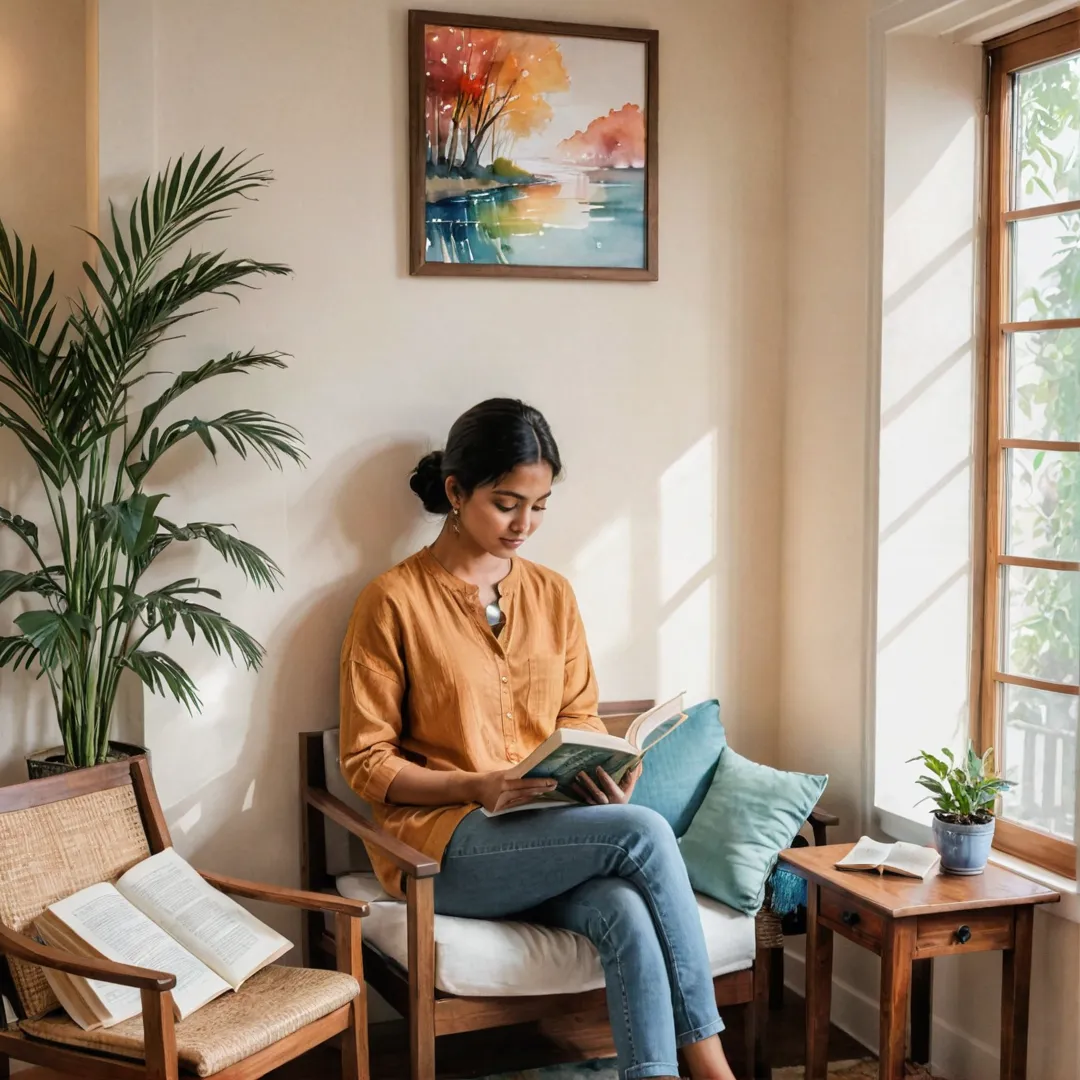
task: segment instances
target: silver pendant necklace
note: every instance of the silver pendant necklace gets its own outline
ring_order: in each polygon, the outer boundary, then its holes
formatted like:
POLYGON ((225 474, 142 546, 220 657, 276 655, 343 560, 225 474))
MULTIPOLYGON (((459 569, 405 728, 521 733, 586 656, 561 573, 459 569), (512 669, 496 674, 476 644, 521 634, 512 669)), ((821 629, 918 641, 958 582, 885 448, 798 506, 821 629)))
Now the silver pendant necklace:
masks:
POLYGON ((494 600, 485 606, 485 614, 486 620, 494 632, 500 629, 503 623, 504 615, 499 603, 499 593, 496 585, 494 600))

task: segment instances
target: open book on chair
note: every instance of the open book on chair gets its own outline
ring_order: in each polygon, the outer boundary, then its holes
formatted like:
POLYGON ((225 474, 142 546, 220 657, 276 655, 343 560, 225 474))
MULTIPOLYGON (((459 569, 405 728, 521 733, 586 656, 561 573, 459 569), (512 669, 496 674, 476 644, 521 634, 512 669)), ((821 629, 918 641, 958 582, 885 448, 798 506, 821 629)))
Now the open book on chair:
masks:
MULTIPOLYGON (((246 979, 290 950, 293 944, 208 883, 171 847, 136 864, 114 883, 97 883, 49 906, 33 923, 44 943, 77 954, 172 973, 177 981, 172 993, 175 1014, 179 1020, 225 992, 238 989, 246 979)), ((142 1012, 140 990, 43 968, 48 983, 71 1018, 84 1029, 109 1027, 142 1012)))
POLYGON ((902 842, 890 844, 877 842, 863 835, 849 853, 835 864, 838 869, 853 870, 878 870, 880 874, 887 871, 924 880, 940 861, 938 852, 930 848, 902 842))
POLYGON ((683 710, 683 691, 673 698, 640 714, 630 723, 624 737, 577 728, 559 728, 508 774, 514 778, 555 778, 558 784, 556 789, 526 803, 482 813, 490 817, 517 811, 584 802, 574 788, 575 779, 581 771, 593 776, 600 767, 617 783, 640 761, 644 755, 687 718, 683 710))

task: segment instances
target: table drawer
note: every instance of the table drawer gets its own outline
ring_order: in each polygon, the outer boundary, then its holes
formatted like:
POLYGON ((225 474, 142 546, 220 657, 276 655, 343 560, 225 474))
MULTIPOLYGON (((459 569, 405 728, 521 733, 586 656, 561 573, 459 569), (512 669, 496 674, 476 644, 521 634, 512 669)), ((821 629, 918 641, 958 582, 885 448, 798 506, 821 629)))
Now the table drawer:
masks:
POLYGON ((918 916, 915 957, 920 958, 969 952, 1011 949, 1014 938, 1014 914, 1011 908, 992 910, 983 910, 918 916))
POLYGON ((818 918, 836 932, 876 951, 880 951, 880 945, 883 935, 884 921, 881 915, 851 899, 821 888, 818 918))

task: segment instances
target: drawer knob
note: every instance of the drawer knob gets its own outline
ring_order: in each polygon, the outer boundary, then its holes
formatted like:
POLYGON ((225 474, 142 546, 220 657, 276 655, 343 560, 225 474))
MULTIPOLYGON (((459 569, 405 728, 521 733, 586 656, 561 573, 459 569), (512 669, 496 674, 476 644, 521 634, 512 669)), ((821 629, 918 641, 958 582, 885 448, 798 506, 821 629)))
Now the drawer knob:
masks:
POLYGON ((858 925, 861 920, 859 914, 853 911, 844 911, 841 916, 841 920, 845 926, 852 927, 858 925))
POLYGON ((956 932, 957 941, 961 944, 966 944, 971 940, 972 934, 970 927, 966 925, 961 925, 956 932))

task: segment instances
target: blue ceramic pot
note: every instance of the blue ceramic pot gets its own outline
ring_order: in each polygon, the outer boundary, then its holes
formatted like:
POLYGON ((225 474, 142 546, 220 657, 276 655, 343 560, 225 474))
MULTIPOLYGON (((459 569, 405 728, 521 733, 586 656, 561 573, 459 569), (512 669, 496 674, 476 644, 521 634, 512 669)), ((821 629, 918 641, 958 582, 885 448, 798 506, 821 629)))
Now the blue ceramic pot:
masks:
POLYGON ((991 848, 997 819, 991 818, 987 823, 964 825, 944 821, 935 815, 933 819, 933 834, 935 847, 941 856, 941 868, 946 872, 963 875, 977 875, 984 871, 991 848))

